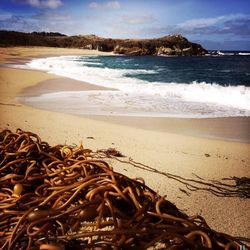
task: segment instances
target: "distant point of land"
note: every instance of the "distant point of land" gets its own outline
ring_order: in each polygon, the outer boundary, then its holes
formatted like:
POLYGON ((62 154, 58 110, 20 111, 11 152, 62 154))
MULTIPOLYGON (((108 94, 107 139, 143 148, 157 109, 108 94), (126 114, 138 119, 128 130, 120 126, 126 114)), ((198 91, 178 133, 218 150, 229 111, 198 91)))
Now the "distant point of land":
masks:
POLYGON ((148 39, 119 39, 103 38, 92 34, 90 35, 83 35, 69 36, 56 32, 36 32, 28 33, 12 31, 0 30, 0 46, 4 47, 9 46, 41 46, 67 48, 78 48, 108 52, 114 52, 115 54, 134 55, 150 55, 183 56, 204 55, 208 52, 199 44, 193 43, 186 38, 179 34, 169 35, 160 38, 148 39))

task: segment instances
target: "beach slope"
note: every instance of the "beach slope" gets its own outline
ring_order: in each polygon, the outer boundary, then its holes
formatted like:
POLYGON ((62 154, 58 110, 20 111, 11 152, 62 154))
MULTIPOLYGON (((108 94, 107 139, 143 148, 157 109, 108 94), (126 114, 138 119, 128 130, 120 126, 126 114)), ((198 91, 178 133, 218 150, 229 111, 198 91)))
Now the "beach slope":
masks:
MULTIPOLYGON (((165 172, 188 178, 197 179, 196 174, 206 180, 218 180, 234 176, 240 177, 249 176, 250 156, 250 144, 197 137, 174 133, 166 128, 163 130, 155 128, 145 129, 128 124, 116 123, 109 120, 101 120, 81 117, 49 111, 36 109, 19 103, 16 98, 24 89, 38 84, 47 80, 56 79, 63 82, 63 78, 43 72, 6 67, 7 63, 22 63, 33 57, 41 57, 51 55, 67 55, 88 53, 89 51, 65 49, 29 48, 1 48, 1 63, 6 65, 0 67, 0 130, 7 128, 13 130, 19 128, 37 133, 44 140, 52 144, 78 144, 82 142, 84 146, 93 150, 115 148, 128 157, 156 169, 154 172, 114 161, 110 162, 114 169, 131 177, 143 177, 147 185, 159 192, 160 195, 167 195, 168 199, 189 215, 200 214, 205 217, 209 225, 215 229, 229 234, 250 237, 249 222, 250 215, 249 208, 249 200, 236 197, 219 197, 207 191, 198 190, 194 191, 186 190, 185 185, 175 180, 168 178, 165 172)), ((97 88, 90 85, 86 83, 87 88, 97 88)), ((73 86, 75 81, 71 80, 73 86)))

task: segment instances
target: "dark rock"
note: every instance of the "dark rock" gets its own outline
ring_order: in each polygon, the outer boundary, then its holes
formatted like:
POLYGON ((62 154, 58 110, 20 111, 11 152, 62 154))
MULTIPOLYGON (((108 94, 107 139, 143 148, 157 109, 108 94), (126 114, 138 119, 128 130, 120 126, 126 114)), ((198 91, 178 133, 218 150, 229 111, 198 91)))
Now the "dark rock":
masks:
POLYGON ((150 54, 149 50, 145 48, 135 47, 129 47, 117 45, 114 49, 114 53, 118 54, 133 55, 150 55, 150 54))
POLYGON ((153 39, 120 39, 102 38, 94 35, 76 36, 68 36, 58 33, 35 32, 31 33, 27 33, 11 31, 2 31, 0 33, 0 46, 44 46, 57 47, 72 48, 95 49, 106 52, 113 52, 117 54, 132 55, 154 55, 177 56, 188 56, 199 55, 197 56, 205 55, 207 52, 201 45, 189 42, 186 38, 178 34, 174 35, 165 36, 161 38, 153 39))

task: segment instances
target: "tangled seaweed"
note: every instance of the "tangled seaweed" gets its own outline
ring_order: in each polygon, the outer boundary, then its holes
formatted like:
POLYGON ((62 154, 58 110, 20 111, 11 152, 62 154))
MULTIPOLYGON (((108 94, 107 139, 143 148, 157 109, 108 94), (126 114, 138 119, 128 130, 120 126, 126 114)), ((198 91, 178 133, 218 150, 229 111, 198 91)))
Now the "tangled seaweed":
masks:
POLYGON ((75 147, 63 145, 51 146, 46 142, 41 141, 38 135, 18 129, 16 133, 6 130, 0 132, 0 249, 29 249, 52 250, 75 249, 201 249, 237 249, 240 243, 238 239, 225 234, 216 232, 209 227, 201 216, 189 217, 178 210, 174 205, 145 185, 142 179, 134 180, 112 170, 108 163, 97 157, 92 151, 81 146, 75 147))

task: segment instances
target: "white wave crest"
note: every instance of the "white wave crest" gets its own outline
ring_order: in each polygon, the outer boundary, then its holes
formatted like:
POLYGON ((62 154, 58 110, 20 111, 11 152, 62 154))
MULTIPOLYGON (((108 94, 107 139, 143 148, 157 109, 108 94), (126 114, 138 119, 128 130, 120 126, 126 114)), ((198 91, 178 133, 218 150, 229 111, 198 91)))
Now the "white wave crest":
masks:
POLYGON ((244 52, 239 52, 238 55, 246 56, 250 56, 250 53, 244 52))
MULTIPOLYGON (((28 63, 28 66, 35 69, 44 70, 50 73, 75 79, 106 87, 114 88, 119 90, 123 93, 126 93, 132 95, 136 98, 146 96, 146 100, 150 100, 150 96, 155 102, 157 98, 163 100, 165 99, 172 100, 172 103, 183 102, 195 103, 212 104, 220 106, 219 109, 223 106, 239 109, 238 115, 242 114, 249 116, 250 106, 250 88, 243 86, 221 86, 215 83, 198 82, 186 83, 170 83, 150 82, 138 79, 135 77, 126 77, 130 74, 134 75, 139 74, 155 74, 155 70, 135 69, 116 69, 96 67, 89 67, 85 65, 79 57, 73 57, 63 56, 61 57, 54 57, 38 59, 35 59, 28 63), (239 110, 244 110, 248 112, 242 112, 239 110)), ((156 102, 158 106, 161 103, 156 102)), ((230 116, 228 112, 226 116, 230 116)))

